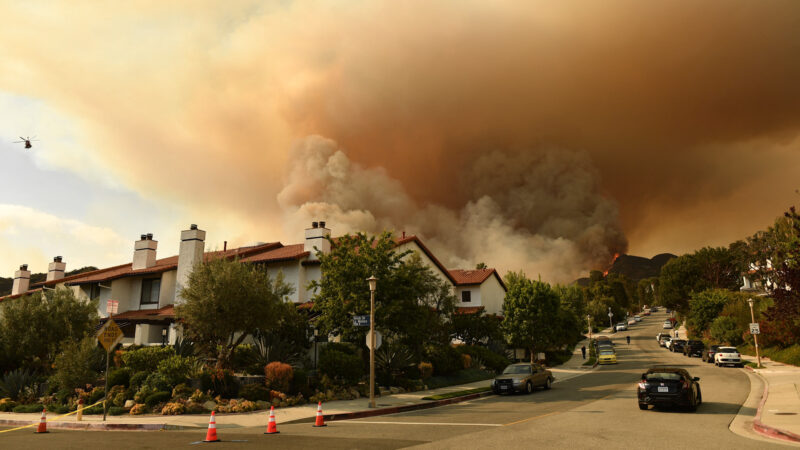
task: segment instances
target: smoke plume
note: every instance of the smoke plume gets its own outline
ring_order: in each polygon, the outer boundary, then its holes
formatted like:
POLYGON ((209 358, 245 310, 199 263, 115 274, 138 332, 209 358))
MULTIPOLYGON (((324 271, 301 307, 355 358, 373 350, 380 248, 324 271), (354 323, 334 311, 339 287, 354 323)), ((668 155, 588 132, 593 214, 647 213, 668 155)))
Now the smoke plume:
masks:
POLYGON ((365 168, 349 159, 334 141, 313 135, 299 142, 293 150, 287 183, 277 198, 287 217, 287 222, 298 228, 314 219, 325 219, 337 231, 361 230, 376 233, 385 230, 400 230, 419 235, 450 268, 471 268, 481 261, 502 271, 522 269, 533 275, 539 274, 549 280, 566 282, 593 268, 603 267, 615 252, 625 251, 627 243, 619 227, 616 204, 599 194, 599 176, 585 153, 553 149, 531 149, 514 155, 500 151, 490 151, 471 162, 462 177, 453 181, 451 189, 464 193, 469 200, 456 209, 432 203, 420 204, 410 197, 401 183, 391 177, 381 168, 365 168))

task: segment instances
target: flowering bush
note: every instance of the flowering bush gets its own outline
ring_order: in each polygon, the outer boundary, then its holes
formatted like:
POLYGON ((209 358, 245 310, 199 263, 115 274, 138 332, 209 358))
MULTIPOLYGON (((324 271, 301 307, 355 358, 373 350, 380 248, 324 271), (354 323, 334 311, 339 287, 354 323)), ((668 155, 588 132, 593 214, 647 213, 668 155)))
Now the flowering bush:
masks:
POLYGON ((275 399, 281 400, 285 400, 286 398, 286 394, 275 390, 271 390, 270 393, 270 399, 271 401, 275 399))
POLYGON ((462 354, 461 355, 463 368, 465 369, 469 369, 472 365, 472 359, 470 355, 465 353, 464 353, 462 354))
POLYGON ((293 368, 288 364, 275 361, 266 365, 265 370, 266 383, 267 387, 284 392, 289 390, 289 386, 293 376, 293 368))
POLYGON ((182 414, 186 411, 185 404, 178 402, 169 402, 164 405, 161 410, 161 415, 177 415, 182 414))
POLYGON ((146 411, 146 405, 141 403, 136 403, 131 409, 129 413, 132 415, 137 415, 144 414, 146 411))
POLYGON ((208 393, 204 393, 198 389, 196 389, 191 395, 189 398, 190 401, 197 403, 203 403, 209 400, 212 398, 208 393))

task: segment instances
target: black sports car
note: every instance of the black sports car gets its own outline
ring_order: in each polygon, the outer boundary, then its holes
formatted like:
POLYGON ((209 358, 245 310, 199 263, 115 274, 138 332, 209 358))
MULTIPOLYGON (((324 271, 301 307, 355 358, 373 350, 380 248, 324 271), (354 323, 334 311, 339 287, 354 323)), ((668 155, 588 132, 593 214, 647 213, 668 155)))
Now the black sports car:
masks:
POLYGON ((647 410, 649 405, 662 406, 683 406, 694 412, 702 402, 702 396, 698 377, 692 377, 685 369, 665 367, 650 368, 646 373, 643 373, 637 389, 638 405, 641 410, 647 410))
POLYGON ((683 350, 686 343, 686 340, 678 339, 673 339, 670 344, 670 349, 672 352, 683 353, 683 350))

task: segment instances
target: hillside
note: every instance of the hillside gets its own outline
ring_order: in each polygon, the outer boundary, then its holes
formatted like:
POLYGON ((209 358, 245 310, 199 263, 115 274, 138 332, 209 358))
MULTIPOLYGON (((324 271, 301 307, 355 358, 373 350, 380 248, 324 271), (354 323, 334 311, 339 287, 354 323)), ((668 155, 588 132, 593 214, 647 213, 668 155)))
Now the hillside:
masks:
MULTIPOLYGON (((0 296, 10 295, 13 285, 13 277, 6 278, 0 277, 0 296)), ((31 285, 42 282, 46 280, 46 273, 31 273, 31 285)), ((70 276, 90 271, 97 270, 97 268, 92 266, 85 267, 68 272, 66 272, 65 276, 70 276)))
MULTIPOLYGON (((608 270, 608 273, 613 273, 623 275, 632 280, 637 281, 646 278, 659 276, 661 268, 670 260, 677 256, 669 253, 663 253, 656 255, 651 259, 632 255, 623 254, 619 256, 608 270)), ((577 285, 588 286, 590 280, 587 276, 576 280, 577 285)))

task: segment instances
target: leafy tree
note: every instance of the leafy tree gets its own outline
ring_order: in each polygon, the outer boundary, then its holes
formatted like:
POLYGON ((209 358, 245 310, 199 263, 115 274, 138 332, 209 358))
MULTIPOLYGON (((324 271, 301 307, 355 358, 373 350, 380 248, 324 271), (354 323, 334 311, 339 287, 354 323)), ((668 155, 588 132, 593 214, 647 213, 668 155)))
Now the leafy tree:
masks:
POLYGON ((391 233, 386 232, 376 237, 370 237, 363 233, 342 236, 332 243, 332 248, 329 254, 318 253, 323 276, 321 280, 312 282, 310 286, 314 291, 314 310, 320 313, 316 324, 323 334, 341 335, 344 341, 364 345, 367 327, 353 327, 352 316, 370 314, 370 294, 366 279, 373 275, 378 279, 375 297, 375 322, 377 329, 396 336, 418 358, 422 355, 424 343, 432 341, 442 344, 448 343, 450 332, 447 325, 455 307, 455 297, 446 283, 438 278, 429 267, 422 262, 418 255, 410 251, 398 252, 391 233))
POLYGON ((748 240, 755 269, 754 278, 765 287, 775 303, 765 312, 764 335, 768 334, 771 341, 782 347, 787 347, 800 342, 800 216, 793 206, 767 230, 758 233, 748 240))
POLYGON ((95 384, 99 377, 99 372, 104 369, 105 353, 94 337, 89 336, 77 341, 65 341, 63 351, 55 358, 55 372, 51 380, 59 389, 72 390, 84 387, 88 384, 95 384))
POLYGON ((277 325, 281 306, 292 291, 292 287, 284 282, 281 273, 273 281, 263 269, 253 265, 241 263, 237 260, 219 258, 197 265, 190 275, 187 285, 180 293, 186 302, 176 306, 176 318, 181 321, 186 337, 200 347, 203 352, 217 358, 216 366, 218 370, 229 368, 231 364, 231 357, 235 348, 258 330, 268 330, 277 325))
POLYGON ((483 269, 487 269, 487 265, 483 262, 478 262, 480 263, 476 264, 476 269, 479 270, 483 269))
POLYGON ((707 289, 717 289, 738 290, 742 284, 742 279, 741 275, 745 268, 735 253, 728 248, 722 247, 706 247, 695 252, 694 257, 697 266, 699 279, 697 287, 701 287, 707 289))
POLYGON ((742 335, 742 330, 737 325, 734 319, 728 316, 720 316, 713 321, 710 328, 711 335, 715 341, 735 346, 740 344, 743 342, 742 335))
POLYGON ((691 293, 695 288, 698 271, 696 261, 690 253, 670 260, 662 267, 659 280, 661 299, 661 303, 664 307, 683 312, 688 311, 688 302, 691 293))
POLYGON ((94 327, 97 323, 97 302, 87 302, 77 299, 71 289, 60 288, 54 291, 37 292, 16 299, 4 301, 0 306, 0 343, 7 368, 25 367, 40 372, 49 372, 55 359, 61 348, 62 343, 78 341, 85 336, 94 334, 94 327))
POLYGON ((576 285, 571 285, 569 286, 555 286, 554 288, 558 294, 561 302, 561 307, 570 311, 582 320, 584 318, 586 310, 586 295, 584 289, 576 285))
POLYGON ((482 309, 480 312, 472 314, 459 314, 457 313, 452 316, 452 338, 457 339, 467 345, 484 345, 491 340, 498 340, 502 338, 502 334, 500 328, 500 320, 496 317, 492 315, 487 315, 482 309))
POLYGON ((306 357, 306 352, 311 346, 311 331, 308 321, 307 316, 298 312, 295 305, 291 303, 285 303, 278 308, 279 316, 277 326, 264 330, 258 329, 254 336, 254 352, 253 359, 250 364, 258 367, 260 372, 269 363, 279 361, 298 367, 302 366, 306 357))
POLYGON ((689 302, 689 312, 687 317, 687 321, 691 332, 699 334, 707 330, 713 321, 718 317, 729 300, 729 296, 730 292, 722 289, 714 289, 691 294, 691 298, 689 302))
POLYGON ((506 276, 506 284, 508 288, 503 306, 504 317, 502 327, 507 340, 511 345, 529 349, 531 354, 531 362, 535 357, 537 349, 543 351, 551 346, 555 340, 556 329, 559 325, 558 318, 560 299, 557 293, 549 284, 539 281, 533 281, 529 279, 521 272, 509 272, 506 276))

